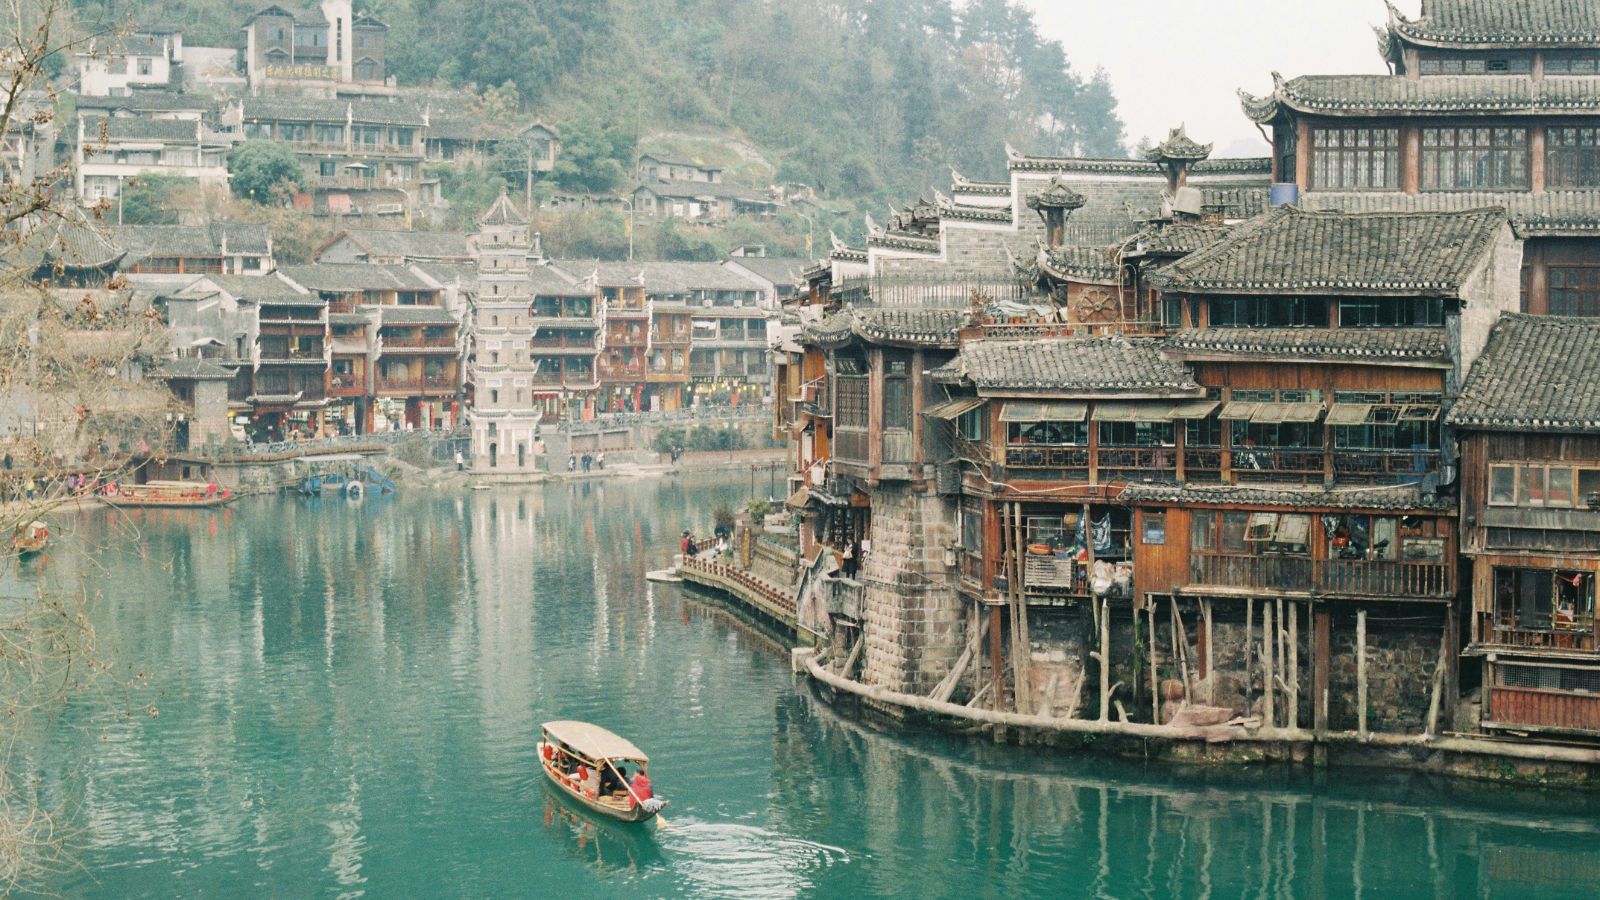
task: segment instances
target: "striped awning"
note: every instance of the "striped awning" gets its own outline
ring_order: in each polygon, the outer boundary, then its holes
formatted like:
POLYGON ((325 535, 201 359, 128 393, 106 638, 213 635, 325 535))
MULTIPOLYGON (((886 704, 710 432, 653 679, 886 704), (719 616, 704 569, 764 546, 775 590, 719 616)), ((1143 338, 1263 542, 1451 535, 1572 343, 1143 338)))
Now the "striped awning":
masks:
POLYGON ((929 407, 923 411, 923 415, 932 418, 943 420, 953 420, 983 405, 985 401, 979 398, 956 398, 939 403, 929 407))
POLYGON ((1217 400, 1197 400, 1183 402, 1172 407, 1168 413, 1168 419, 1173 420, 1197 420, 1207 418, 1221 406, 1221 402, 1217 400))
POLYGON ((1087 403, 1071 401, 1007 401, 1002 409, 1000 420, 1006 422, 1081 422, 1087 417, 1088 407, 1087 403))
POLYGON ((1251 420, 1259 408, 1263 404, 1255 402, 1231 401, 1223 407, 1220 418, 1224 420, 1246 421, 1251 420))
POLYGON ((1172 404, 1110 403, 1098 403, 1095 410, 1095 420, 1102 422, 1167 422, 1171 420, 1172 404))
POLYGON ((1373 404, 1359 404, 1337 403, 1330 409, 1325 424, 1332 426, 1351 426, 1364 424, 1371 413, 1373 404))

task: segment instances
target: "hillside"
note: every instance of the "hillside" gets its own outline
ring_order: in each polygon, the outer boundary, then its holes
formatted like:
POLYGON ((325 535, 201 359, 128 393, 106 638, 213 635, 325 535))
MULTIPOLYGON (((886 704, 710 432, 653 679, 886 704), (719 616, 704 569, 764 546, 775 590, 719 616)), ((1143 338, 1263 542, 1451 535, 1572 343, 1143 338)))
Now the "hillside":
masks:
MULTIPOLYGON (((760 148, 761 163, 742 168, 735 176, 811 185, 822 197, 868 208, 922 194, 947 178, 950 165, 973 177, 1001 177, 1003 141, 1040 152, 1121 156, 1126 152, 1113 97, 1103 75, 1086 76, 1071 69, 1059 44, 1039 37, 1030 14, 1001 0, 564 0, 368 0, 364 7, 389 25, 387 65, 403 84, 439 84, 483 88, 511 83, 522 106, 561 126, 570 159, 557 178, 570 189, 612 190, 622 187, 640 136, 662 133, 734 135, 760 148)), ((194 45, 236 46, 241 22, 265 0, 107 0, 75 3, 80 22, 113 20, 182 24, 194 45)))

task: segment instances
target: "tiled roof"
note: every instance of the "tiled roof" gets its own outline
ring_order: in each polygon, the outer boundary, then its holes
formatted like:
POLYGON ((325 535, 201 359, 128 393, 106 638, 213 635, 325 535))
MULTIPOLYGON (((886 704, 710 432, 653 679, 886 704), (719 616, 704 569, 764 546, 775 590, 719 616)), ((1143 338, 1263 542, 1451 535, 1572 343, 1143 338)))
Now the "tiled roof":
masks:
POLYGON ((1600 112, 1600 84, 1595 77, 1551 76, 1537 81, 1525 75, 1483 76, 1430 76, 1417 79, 1385 75, 1318 75, 1277 82, 1270 97, 1240 96, 1247 116, 1264 125, 1275 118, 1281 106, 1304 113, 1363 116, 1416 114, 1421 115, 1478 113, 1591 115, 1600 112))
POLYGON ((1260 355, 1288 361, 1334 362, 1347 360, 1448 364, 1450 359, 1443 329, 1374 329, 1251 328, 1212 328, 1180 331, 1166 339, 1165 346, 1176 355, 1191 358, 1219 355, 1260 355))
POLYGON ((457 232, 436 232, 366 229, 346 229, 339 234, 365 250, 372 257, 404 259, 408 261, 435 260, 467 260, 473 257, 466 233, 457 232))
POLYGON ((234 373, 229 369, 207 359, 192 357, 179 357, 161 361, 156 366, 157 375, 170 379, 195 380, 230 380, 234 373))
POLYGON ((1600 234, 1600 196, 1592 191, 1546 191, 1541 193, 1521 192, 1494 193, 1480 192, 1433 192, 1414 194, 1399 192, 1311 192, 1302 194, 1300 206, 1305 209, 1353 212, 1394 211, 1398 212, 1453 211, 1499 207, 1506 209, 1518 237, 1591 236, 1600 234))
POLYGON ((841 344, 855 337, 870 343, 906 344, 947 347, 957 346, 959 330, 968 322, 968 315, 964 310, 906 308, 902 309, 846 309, 806 329, 805 338, 824 347, 841 344))
POLYGON ((364 325, 368 323, 368 317, 361 313, 330 313, 328 317, 330 325, 364 325))
POLYGON ((217 101, 212 95, 201 93, 180 93, 164 91, 136 91, 128 95, 119 97, 105 96, 72 95, 78 111, 97 110, 122 110, 146 112, 199 111, 208 115, 216 111, 217 101))
POLYGON ((256 120, 310 122, 345 122, 348 116, 358 123, 374 124, 423 126, 425 116, 424 106, 408 100, 394 99, 333 100, 283 95, 262 94, 249 96, 239 100, 245 121, 256 120))
POLYGON ((1172 221, 1153 224, 1140 231, 1126 243, 1124 253, 1131 257, 1156 256, 1181 256, 1194 252, 1228 236, 1236 226, 1172 221))
POLYGON ((274 274, 253 276, 212 274, 200 279, 237 298, 255 302, 279 300, 302 297, 318 300, 317 296, 303 291, 274 274))
POLYGON ((533 266, 529 272, 529 281, 531 292, 535 296, 572 297, 587 297, 595 295, 594 289, 587 281, 587 273, 572 272, 569 278, 567 272, 550 266, 533 266))
POLYGON ((715 291, 758 291, 762 287, 759 283, 716 262, 607 262, 557 261, 556 265, 576 277, 586 277, 598 269, 601 284, 616 286, 637 284, 642 273, 647 293, 653 295, 684 295, 696 290, 715 291))
POLYGON ((813 261, 803 258, 777 257, 731 257, 727 262, 744 268, 764 279, 773 283, 777 289, 781 291, 804 283, 802 273, 813 261))
POLYGON ((1457 426, 1528 431, 1600 431, 1600 319, 1504 314, 1495 326, 1485 352, 1474 362, 1460 396, 1446 421, 1457 426))
MULTIPOLYGON (((1008 167, 1013 171, 1073 172, 1091 172, 1113 174, 1160 174, 1160 168, 1153 162, 1118 158, 1096 159, 1077 157, 1058 157, 1025 155, 1010 149, 1008 156, 1008 167)), ((1271 158, 1238 158, 1210 159, 1195 164, 1190 170, 1191 174, 1271 175, 1271 158)))
POLYGON ((1201 145, 1188 137, 1184 125, 1170 130, 1168 138, 1163 143, 1152 148, 1144 154, 1146 159, 1158 162, 1169 160, 1194 162, 1208 158, 1213 148, 1211 144, 1201 145))
POLYGON ((529 222, 525 214, 511 201, 507 192, 503 189, 501 194, 486 212, 478 220, 481 225, 523 225, 529 222))
POLYGON ((105 141, 156 141, 170 143, 196 143, 199 139, 200 123, 190 120, 168 119, 152 119, 128 116, 103 116, 88 114, 84 116, 84 140, 91 145, 101 140, 103 123, 105 141))
POLYGON ((1392 26, 1397 33, 1415 43, 1484 46, 1600 45, 1600 6, 1591 0, 1424 0, 1420 16, 1413 21, 1394 14, 1392 26))
POLYGON ((215 257, 223 255, 224 245, 229 254, 268 255, 270 236, 267 225, 239 223, 214 223, 206 225, 137 225, 111 226, 107 229, 112 239, 127 249, 133 258, 215 257))
POLYGON ((1087 336, 1019 341, 982 340, 965 342, 958 357, 933 372, 935 380, 969 382, 981 392, 1023 391, 1065 395, 1090 395, 1097 394, 1159 396, 1194 395, 1201 391, 1186 368, 1165 358, 1157 341, 1087 336))
POLYGON ((398 324, 403 325, 452 325, 457 323, 448 311, 438 306, 410 305, 388 305, 379 307, 382 325, 398 324))
POLYGON ((1211 486, 1168 484, 1130 484, 1119 497, 1124 504, 1161 504, 1251 506, 1273 508, 1388 511, 1427 510, 1447 511, 1453 502, 1437 496, 1427 500, 1417 486, 1362 487, 1358 488, 1277 488, 1242 486, 1211 486))
POLYGON ((710 183, 694 181, 661 181, 653 180, 641 184, 637 190, 650 192, 662 197, 691 199, 709 197, 721 200, 733 200, 749 202, 770 202, 770 198, 740 185, 725 182, 719 183, 710 183))
POLYGON ((453 284, 462 289, 475 292, 479 285, 479 271, 476 264, 468 263, 430 260, 413 264, 414 269, 443 285, 453 284))
POLYGON ((1504 210, 1492 209, 1452 213, 1318 213, 1287 206, 1238 227, 1231 235, 1175 263, 1153 276, 1169 291, 1192 293, 1244 292, 1276 294, 1398 292, 1453 297, 1488 253, 1507 219, 1504 210))
POLYGON ((346 292, 369 290, 432 290, 430 286, 403 266, 388 265, 319 263, 311 265, 284 266, 279 270, 295 283, 313 291, 346 292))
POLYGON ((1095 283, 1114 282, 1118 279, 1118 268, 1112 251, 1106 246, 1064 246, 1057 248, 1042 250, 1037 261, 1040 268, 1056 279, 1095 283))

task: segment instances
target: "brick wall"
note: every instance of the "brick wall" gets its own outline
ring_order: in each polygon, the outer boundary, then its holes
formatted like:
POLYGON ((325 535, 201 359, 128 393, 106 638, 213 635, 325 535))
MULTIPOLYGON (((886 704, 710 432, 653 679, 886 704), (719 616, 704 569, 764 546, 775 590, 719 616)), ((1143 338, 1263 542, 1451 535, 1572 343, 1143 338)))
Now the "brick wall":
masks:
POLYGON ((914 492, 907 485, 890 485, 873 491, 872 549, 864 557, 861 578, 866 584, 863 608, 863 627, 866 641, 862 679, 867 684, 909 693, 926 694, 948 674, 963 647, 965 636, 964 608, 943 561, 944 548, 954 540, 954 511, 939 497, 914 492))

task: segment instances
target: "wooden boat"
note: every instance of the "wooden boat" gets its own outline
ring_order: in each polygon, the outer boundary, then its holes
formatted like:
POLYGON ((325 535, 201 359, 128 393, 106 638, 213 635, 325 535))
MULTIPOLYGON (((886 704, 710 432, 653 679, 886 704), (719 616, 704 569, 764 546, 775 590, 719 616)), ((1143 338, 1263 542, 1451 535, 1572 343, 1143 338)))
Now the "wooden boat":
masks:
POLYGON ((644 772, 648 779, 649 758, 630 742, 599 726, 577 721, 553 721, 542 725, 543 737, 538 746, 538 759, 549 781, 559 790, 575 802, 592 811, 623 822, 643 822, 653 818, 666 802, 654 797, 636 797, 630 787, 603 796, 597 793, 598 773, 605 768, 624 769, 630 781, 635 772, 644 772))
POLYGON ((44 522, 34 521, 26 526, 19 526, 14 533, 11 540, 13 550, 20 556, 24 557, 34 555, 43 551, 48 541, 49 531, 48 527, 44 522))
POLYGON ((111 506, 137 508, 201 508, 220 507, 236 498, 230 489, 211 483, 176 481, 152 481, 144 484, 110 485, 99 494, 101 500, 111 506))

